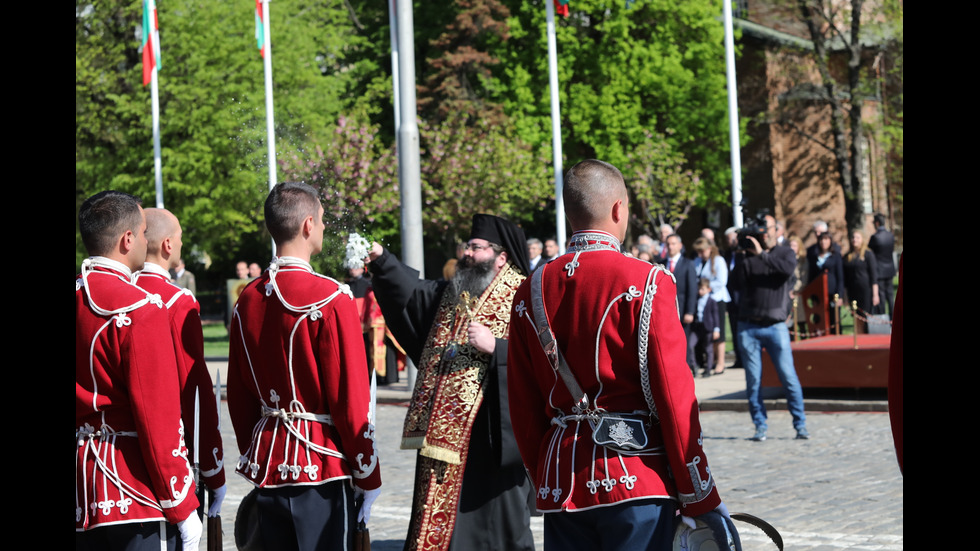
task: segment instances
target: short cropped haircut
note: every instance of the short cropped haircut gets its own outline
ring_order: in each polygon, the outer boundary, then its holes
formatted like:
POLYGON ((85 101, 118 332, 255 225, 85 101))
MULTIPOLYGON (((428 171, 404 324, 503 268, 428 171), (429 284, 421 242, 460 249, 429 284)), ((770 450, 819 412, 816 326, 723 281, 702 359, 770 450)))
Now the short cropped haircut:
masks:
POLYGON ((153 208, 144 209, 144 213, 146 217, 147 225, 146 237, 148 244, 148 250, 158 252, 164 240, 175 235, 177 228, 177 224, 172 214, 165 209, 153 208))
POLYGON ((270 193, 264 205, 265 222, 270 233, 275 242, 279 244, 287 242, 297 235, 304 220, 309 216, 316 217, 321 204, 316 189, 309 185, 301 182, 284 182, 276 185, 270 193))
POLYGON ((140 199, 132 195, 120 191, 108 190, 89 197, 81 206, 79 212, 79 229, 83 243, 90 256, 106 256, 116 246, 118 238, 128 231, 139 233, 143 220, 140 210, 142 204, 140 199))
POLYGON ((622 173, 615 166, 603 161, 591 159, 579 162, 567 171, 564 183, 563 198, 566 214, 575 229, 586 229, 603 220, 609 207, 617 200, 627 198, 625 183, 622 173))

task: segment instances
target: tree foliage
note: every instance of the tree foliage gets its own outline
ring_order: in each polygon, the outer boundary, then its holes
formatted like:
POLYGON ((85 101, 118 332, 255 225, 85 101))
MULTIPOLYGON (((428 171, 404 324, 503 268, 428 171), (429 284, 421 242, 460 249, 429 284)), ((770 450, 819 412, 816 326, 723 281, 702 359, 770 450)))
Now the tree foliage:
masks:
POLYGON ((545 208, 547 199, 552 196, 546 150, 534 148, 518 139, 510 129, 479 120, 469 124, 461 117, 454 117, 441 124, 423 124, 420 128, 422 164, 424 227, 429 234, 442 236, 445 251, 452 251, 455 244, 469 228, 472 215, 479 212, 491 212, 518 222, 529 220, 533 212, 545 208))
MULTIPOLYGON (((579 0, 558 27, 564 148, 568 163, 597 156, 633 172, 634 194, 654 217, 681 218, 687 205, 725 198, 728 182, 724 73, 719 5, 710 0, 637 0, 626 6, 621 1, 579 0), (639 182, 659 182, 660 189, 645 189, 639 182), (674 192, 677 202, 663 199, 674 192)), ((424 229, 447 250, 464 234, 474 211, 490 211, 524 222, 542 220, 541 213, 553 207, 544 0, 459 0, 449 3, 416 3, 417 81, 419 85, 424 229)), ((227 271, 243 250, 268 251, 260 210, 267 188, 263 66, 254 42, 253 4, 188 0, 171 0, 158 6, 163 56, 159 75, 164 202, 184 223, 186 248, 214 261, 216 270, 227 271)), ((326 208, 341 230, 359 229, 392 243, 398 230, 397 164, 392 117, 387 6, 364 0, 276 0, 271 13, 276 132, 280 178, 305 179, 324 190, 326 208)), ((132 0, 76 0, 76 206, 91 193, 110 188, 132 192, 152 205, 154 192, 149 89, 142 88, 139 50, 140 3, 132 0)), ((76 258, 84 254, 76 238, 76 258)))
MULTIPOLYGON (((801 19, 805 25, 813 45, 811 57, 820 76, 815 89, 804 82, 798 89, 806 89, 806 101, 812 101, 815 92, 819 101, 828 106, 830 114, 830 140, 820 136, 805 135, 828 149, 834 157, 845 204, 845 217, 848 227, 859 230, 867 226, 862 201, 867 183, 863 177, 867 158, 865 138, 869 130, 864 115, 864 106, 869 99, 880 100, 882 90, 879 65, 884 57, 899 71, 888 76, 899 79, 887 84, 893 87, 897 86, 897 96, 885 101, 884 108, 889 147, 902 158, 901 56, 902 48, 902 3, 888 0, 850 0, 846 3, 826 0, 795 0, 801 19)), ((882 129, 881 121, 876 121, 874 132, 882 129)))
POLYGON ((635 205, 632 223, 641 233, 656 235, 661 224, 669 224, 677 231, 682 225, 696 201, 701 178, 699 173, 686 168, 684 156, 676 152, 664 136, 648 132, 640 146, 629 152, 623 171, 625 181, 635 205))
MULTIPOLYGON (((253 4, 173 0, 158 7, 163 58, 159 73, 164 204, 183 221, 187 250, 217 261, 222 269, 234 262, 238 251, 253 245, 268 250, 260 225, 262 204, 267 188, 263 66, 254 38, 253 4)), ((154 201, 150 90, 142 87, 138 26, 141 22, 140 2, 118 0, 76 1, 76 204, 97 191, 113 188, 139 195, 150 206, 154 201)), ((339 113, 353 106, 358 98, 348 102, 350 89, 365 90, 364 80, 377 68, 356 55, 365 40, 353 33, 347 10, 334 2, 276 1, 272 14, 277 150, 306 141, 331 126, 339 113)), ((85 254, 76 239, 76 259, 85 254)))
MULTIPOLYGON (((528 220, 533 212, 545 207, 545 200, 550 194, 547 159, 543 153, 517 141, 510 130, 479 120, 467 122, 465 116, 460 115, 438 124, 420 123, 421 169, 423 201, 423 228, 427 235, 440 237, 434 240, 445 253, 452 253, 456 243, 468 229, 472 215, 478 212, 491 212, 517 221, 528 220)), ((353 231, 365 232, 383 243, 397 246, 399 195, 397 180, 397 156, 394 146, 385 147, 377 135, 378 127, 359 123, 341 117, 329 142, 316 145, 309 153, 296 152, 282 162, 283 172, 290 179, 305 181, 321 189, 324 197, 326 213, 338 236, 353 231)))
MULTIPOLYGON (((585 158, 597 157, 623 167, 631 151, 644 143, 650 133, 662 134, 676 153, 683 155, 685 169, 698 171, 705 176, 695 198, 698 204, 726 198, 729 180, 726 101, 723 33, 718 2, 703 0, 677 2, 666 0, 640 0, 626 3, 603 0, 583 0, 572 3, 570 16, 557 22, 558 63, 564 154, 569 164, 585 158)), ((514 118, 520 135, 529 143, 542 143, 550 137, 550 112, 544 6, 541 0, 511 0, 511 36, 499 67, 499 81, 507 83, 501 96, 506 111, 514 118)))
POLYGON ((489 52, 493 46, 504 47, 509 35, 506 21, 510 14, 509 9, 498 0, 456 0, 457 13, 453 21, 445 26, 444 32, 429 40, 434 56, 425 60, 423 82, 419 87, 418 105, 423 118, 430 120, 445 120, 451 116, 465 114, 470 122, 479 119, 496 125, 505 121, 502 105, 491 98, 496 84, 492 75, 492 68, 499 64, 499 58, 489 52))

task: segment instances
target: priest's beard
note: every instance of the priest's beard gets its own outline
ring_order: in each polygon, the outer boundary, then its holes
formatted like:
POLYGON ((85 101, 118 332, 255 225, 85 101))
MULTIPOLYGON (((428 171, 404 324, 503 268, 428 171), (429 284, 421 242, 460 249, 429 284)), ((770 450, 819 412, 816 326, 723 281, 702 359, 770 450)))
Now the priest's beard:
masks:
POLYGON ((457 296, 464 291, 468 292, 471 297, 478 297, 482 295, 498 272, 495 267, 496 256, 483 262, 477 262, 471 257, 464 257, 457 264, 456 271, 451 281, 457 296))

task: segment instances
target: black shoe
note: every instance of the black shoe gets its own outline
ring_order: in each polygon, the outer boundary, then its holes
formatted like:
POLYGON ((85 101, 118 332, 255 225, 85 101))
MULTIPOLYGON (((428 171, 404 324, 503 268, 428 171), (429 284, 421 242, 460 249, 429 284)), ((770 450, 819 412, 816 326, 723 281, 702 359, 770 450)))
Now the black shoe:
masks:
POLYGON ((810 436, 806 428, 804 427, 803 427, 796 430, 796 439, 807 440, 811 437, 810 436))

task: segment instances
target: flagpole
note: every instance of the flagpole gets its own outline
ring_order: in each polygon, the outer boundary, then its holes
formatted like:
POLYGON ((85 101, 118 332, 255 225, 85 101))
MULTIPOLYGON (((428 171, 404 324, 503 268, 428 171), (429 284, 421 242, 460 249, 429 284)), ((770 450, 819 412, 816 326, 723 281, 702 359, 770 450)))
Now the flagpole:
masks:
POLYGON ((399 88, 400 84, 399 73, 399 59, 398 36, 397 13, 396 0, 389 0, 389 17, 390 27, 391 53, 393 96, 395 130, 396 140, 399 134, 400 126, 400 99, 399 88))
MULTIPOLYGON (((398 128, 398 163, 401 205, 401 225, 402 259, 405 264, 418 270, 420 278, 424 278, 424 264, 420 160, 420 141, 417 114, 413 1, 403 0, 395 5, 398 47, 398 90, 400 122, 398 128)), ((409 389, 414 387, 417 371, 413 363, 409 359, 407 369, 409 389)))
POLYGON ((162 209, 164 205, 162 178, 162 167, 160 137, 160 118, 158 84, 158 70, 155 66, 152 73, 151 88, 151 100, 153 145, 154 155, 155 182, 156 198, 156 207, 162 209))
POLYGON ((555 178, 556 224, 556 237, 561 255, 565 250, 566 237, 563 198, 562 149, 560 126, 560 114, 558 80, 554 5, 552 0, 545 0, 546 9, 549 71, 549 79, 551 102, 551 112, 554 174, 555 178))
POLYGON ((723 0, 724 37, 726 53, 726 75, 728 98, 730 150, 730 159, 732 171, 732 191, 733 225, 740 228, 743 224, 741 171, 740 160, 740 148, 737 97, 737 84, 735 70, 735 66, 731 1, 723 0))
MULTIPOLYGON (((269 186, 270 192, 277 183, 277 175, 274 118, 272 76, 272 49, 269 0, 261 0, 262 8, 264 74, 265 88, 265 97, 267 128, 267 157, 269 186)), ((271 247, 273 258, 278 254, 274 238, 271 247)))
POLYGON ((276 158, 274 120, 272 77, 272 54, 269 0, 261 0, 262 6, 262 12, 264 41, 263 45, 264 56, 265 99, 267 126, 267 148, 269 180, 269 186, 270 192, 277 182, 276 158))
POLYGON ((154 0, 144 0, 142 21, 141 25, 142 45, 141 55, 143 64, 143 86, 150 84, 151 88, 152 137, 153 141, 155 182, 156 202, 156 208, 164 208, 162 177, 162 167, 160 142, 158 76, 160 60, 159 24, 154 0))

